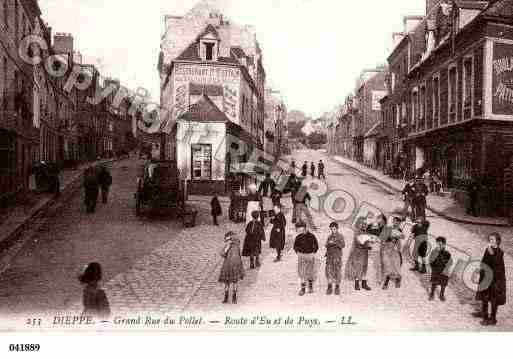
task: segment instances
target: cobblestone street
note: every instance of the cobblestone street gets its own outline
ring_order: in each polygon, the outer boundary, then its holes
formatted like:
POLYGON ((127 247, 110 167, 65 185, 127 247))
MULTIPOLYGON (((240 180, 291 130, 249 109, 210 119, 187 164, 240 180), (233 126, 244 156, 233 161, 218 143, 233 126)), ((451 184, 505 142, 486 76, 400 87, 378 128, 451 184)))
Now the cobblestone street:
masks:
MULTIPOLYGON (((87 216, 82 205, 82 196, 78 195, 60 211, 54 213, 28 241, 5 273, 0 274, 0 306, 4 318, 10 318, 13 326, 23 327, 23 320, 37 313, 52 316, 67 313, 81 313, 81 288, 76 278, 82 265, 96 259, 104 265, 104 284, 115 318, 146 313, 159 314, 196 314, 216 323, 204 324, 203 328, 221 330, 226 316, 281 315, 301 315, 324 320, 319 324, 322 329, 342 329, 336 323, 341 318, 351 316, 356 325, 343 327, 348 330, 483 330, 478 321, 469 315, 476 309, 472 294, 455 275, 448 290, 446 303, 427 301, 428 276, 420 276, 409 271, 410 262, 403 266, 404 283, 401 289, 391 287, 387 292, 378 287, 374 274, 378 252, 373 250, 370 261, 369 283, 373 290, 354 292, 353 283, 344 282, 341 297, 327 296, 323 264, 319 269, 319 279, 315 286, 315 294, 299 297, 296 258, 292 248, 295 233, 291 223, 291 206, 289 197, 285 201, 288 226, 286 253, 283 262, 273 263, 274 255, 268 247, 268 242, 264 243, 263 264, 259 270, 249 270, 239 289, 239 306, 221 305, 223 287, 217 282, 221 261, 219 254, 224 233, 231 229, 242 235, 244 226, 230 223, 224 216, 220 227, 210 226, 209 202, 200 198, 191 202, 200 209, 199 226, 184 230, 180 222, 166 218, 152 219, 135 217, 133 195, 137 162, 123 161, 113 165, 114 183, 109 204, 100 207, 96 214, 87 216)), ((359 199, 389 212, 401 206, 400 198, 345 166, 330 160, 323 152, 304 151, 294 154, 295 162, 326 160, 328 190, 345 189, 359 199)), ((493 229, 455 224, 430 214, 431 235, 446 235, 454 257, 478 261, 485 247, 484 235, 493 229)), ((322 210, 313 213, 319 230, 316 234, 320 242, 319 259, 323 257, 330 219, 322 210)), ((499 310, 499 324, 495 330, 511 330, 513 326, 512 296, 511 287, 507 289, 509 302, 499 310)), ((352 230, 346 226, 341 230, 345 237, 344 264, 352 244, 352 230)), ((507 277, 512 278, 512 259, 507 254, 506 263, 507 277)), ((505 251, 511 251, 511 238, 504 237, 505 251)), ((224 214, 227 215, 227 201, 223 200, 224 214)))

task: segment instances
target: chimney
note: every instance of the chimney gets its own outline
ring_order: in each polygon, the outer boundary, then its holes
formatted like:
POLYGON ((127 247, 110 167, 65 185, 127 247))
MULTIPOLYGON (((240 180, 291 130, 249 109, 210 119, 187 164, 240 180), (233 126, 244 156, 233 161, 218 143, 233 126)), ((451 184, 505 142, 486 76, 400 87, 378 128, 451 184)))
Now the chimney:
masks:
POLYGON ((73 44, 74 40, 72 35, 68 33, 56 33, 54 36, 54 42, 53 46, 54 50, 57 54, 66 54, 72 56, 74 52, 73 44))
POLYGON ((426 0, 426 15, 428 15, 437 5, 442 0, 426 0))

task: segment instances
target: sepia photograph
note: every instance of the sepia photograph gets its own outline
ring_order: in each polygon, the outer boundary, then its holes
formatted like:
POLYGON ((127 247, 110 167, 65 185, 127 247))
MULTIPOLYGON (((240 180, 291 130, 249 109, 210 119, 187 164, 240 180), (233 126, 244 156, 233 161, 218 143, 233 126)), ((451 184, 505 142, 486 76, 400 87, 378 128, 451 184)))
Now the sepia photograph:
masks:
MULTIPOLYGON (((386 1, 240 0, 106 1, 95 0, 0 0, 0 333, 44 334, 109 333, 290 333, 482 333, 513 332, 513 40, 513 0, 402 0, 386 1)), ((42 342, 11 342, 1 349, 10 354, 41 351, 42 342)))

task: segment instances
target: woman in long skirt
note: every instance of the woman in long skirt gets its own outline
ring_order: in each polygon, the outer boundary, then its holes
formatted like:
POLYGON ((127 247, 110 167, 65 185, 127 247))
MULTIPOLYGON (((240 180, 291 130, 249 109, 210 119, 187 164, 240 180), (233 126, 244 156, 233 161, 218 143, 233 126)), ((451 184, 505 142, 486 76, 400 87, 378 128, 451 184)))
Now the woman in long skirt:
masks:
POLYGON ((254 269, 256 265, 256 267, 260 267, 260 258, 262 242, 265 241, 265 233, 264 228, 262 224, 259 220, 260 213, 257 211, 252 212, 252 221, 247 225, 246 230, 246 235, 243 247, 243 251, 242 256, 250 258, 250 269, 254 269))
POLYGON ((219 278, 219 282, 225 284, 225 294, 223 302, 224 304, 228 303, 230 286, 232 286, 232 303, 237 303, 237 286, 239 281, 243 279, 245 274, 241 257, 240 248, 240 242, 234 232, 228 232, 225 236, 225 245, 221 253, 221 255, 224 259, 219 278))
POLYGON ((504 251, 500 248, 501 242, 501 236, 497 233, 493 233, 488 237, 489 243, 488 248, 486 249, 481 262, 481 270, 478 290, 476 299, 482 302, 482 311, 478 313, 483 320, 481 324, 485 326, 495 326, 497 323, 497 315, 498 307, 506 304, 506 278, 504 258, 504 251), (491 313, 488 311, 491 306, 491 313))
POLYGON ((404 237, 404 236, 400 227, 400 218, 394 217, 392 226, 384 229, 381 236, 380 261, 381 279, 384 279, 383 290, 389 289, 388 288, 390 280, 394 280, 396 284, 396 288, 400 288, 402 279, 401 270, 402 263, 403 261, 401 251, 401 241, 404 237))
POLYGON ((355 282, 355 290, 360 291, 360 282, 361 280, 363 290, 371 290, 367 282, 367 276, 369 257, 369 252, 372 248, 369 242, 359 242, 359 236, 365 234, 366 234, 367 224, 365 218, 361 217, 356 220, 353 243, 346 267, 345 276, 347 280, 355 282))
POLYGON ((271 218, 271 222, 273 226, 271 231, 270 238, 270 248, 275 249, 277 253, 277 257, 275 262, 279 262, 282 258, 282 252, 285 246, 285 239, 286 219, 284 215, 281 210, 281 205, 277 204, 274 207, 274 217, 271 218))

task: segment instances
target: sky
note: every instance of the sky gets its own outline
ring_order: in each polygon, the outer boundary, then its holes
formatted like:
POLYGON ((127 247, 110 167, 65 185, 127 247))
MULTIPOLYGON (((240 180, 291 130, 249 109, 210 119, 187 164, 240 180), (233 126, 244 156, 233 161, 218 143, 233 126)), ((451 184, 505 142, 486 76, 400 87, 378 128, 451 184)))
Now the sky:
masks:
MULTIPOLYGON (((275 88, 281 91, 289 110, 294 109, 300 110, 311 116, 318 117, 343 102, 346 96, 354 90, 356 79, 364 68, 372 68, 385 62, 392 49, 392 33, 403 30, 403 15, 423 15, 425 11, 425 0, 356 0, 219 0, 220 10, 237 24, 247 24, 255 26, 258 40, 263 50, 264 64, 269 82, 275 88)), ((164 30, 164 15, 183 15, 200 0, 147 0, 143 1, 125 0, 39 0, 44 19, 52 28, 53 32, 73 33, 75 49, 81 52, 89 62, 99 65, 103 76, 119 78, 126 87, 134 89, 140 86, 150 90, 154 99, 159 99, 159 77, 157 65, 160 48, 160 38, 164 30)))

